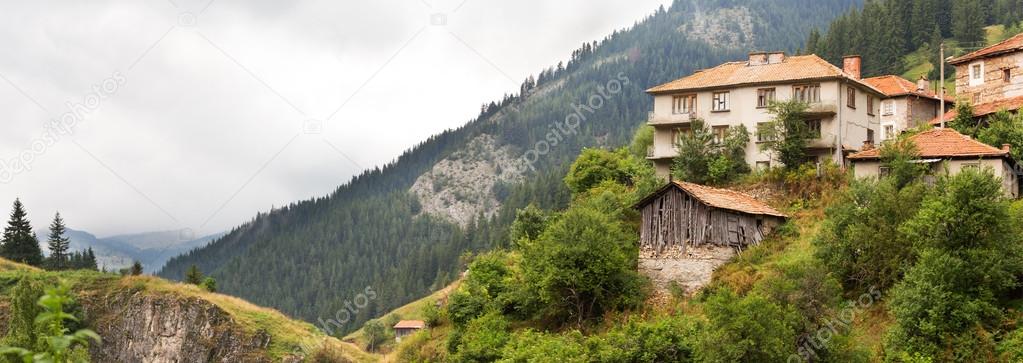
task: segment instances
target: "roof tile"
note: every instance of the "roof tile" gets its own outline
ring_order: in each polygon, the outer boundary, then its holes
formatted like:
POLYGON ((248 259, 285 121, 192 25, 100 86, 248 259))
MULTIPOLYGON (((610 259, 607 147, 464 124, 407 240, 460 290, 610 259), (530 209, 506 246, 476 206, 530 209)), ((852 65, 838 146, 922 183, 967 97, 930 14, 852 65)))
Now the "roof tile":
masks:
MULTIPOLYGON (((1019 96, 1011 98, 1002 99, 986 103, 974 105, 973 110, 974 117, 979 117, 989 115, 997 112, 1003 110, 1015 111, 1023 108, 1023 96, 1019 96)), ((943 115, 945 122, 951 122, 957 115, 956 109, 951 109, 943 115)), ((941 123, 941 121, 937 116, 929 122, 932 125, 937 125, 941 123)))
POLYGON ((684 190, 705 204, 712 207, 737 211, 750 214, 759 215, 768 215, 782 217, 787 217, 787 216, 764 203, 747 194, 727 189, 722 189, 686 182, 673 181, 673 184, 684 190))
POLYGON ((710 69, 699 71, 689 76, 651 88, 646 92, 656 93, 757 84, 762 84, 835 78, 843 78, 854 80, 868 88, 881 93, 869 85, 856 79, 842 70, 816 55, 806 55, 802 56, 789 56, 779 63, 759 65, 750 65, 745 61, 725 63, 710 69))
POLYGON ((1006 40, 993 45, 967 54, 950 60, 949 63, 954 65, 967 62, 973 60, 1011 52, 1019 51, 1023 50, 1023 33, 1013 36, 1006 40))
MULTIPOLYGON (((920 158, 978 157, 1004 157, 1008 152, 980 142, 949 128, 937 128, 919 133, 910 137, 909 140, 915 144, 920 158)), ((850 155, 849 160, 867 160, 880 158, 880 149, 875 148, 850 155)))
POLYGON ((424 321, 420 320, 401 320, 392 328, 397 329, 423 329, 426 325, 424 321))
MULTIPOLYGON (((893 97, 909 95, 915 95, 940 100, 939 95, 935 94, 932 90, 918 90, 917 84, 899 76, 893 75, 885 75, 863 79, 863 81, 877 89, 889 97, 893 97)), ((946 100, 951 101, 955 100, 946 95, 946 100)))

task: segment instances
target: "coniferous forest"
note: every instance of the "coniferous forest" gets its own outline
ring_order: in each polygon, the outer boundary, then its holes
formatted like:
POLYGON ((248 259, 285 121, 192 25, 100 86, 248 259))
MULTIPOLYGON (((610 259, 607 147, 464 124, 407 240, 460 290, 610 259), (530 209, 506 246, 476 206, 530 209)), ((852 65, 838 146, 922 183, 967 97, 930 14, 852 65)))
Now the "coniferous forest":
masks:
POLYGON ((567 62, 559 63, 524 81, 519 93, 482 105, 480 114, 463 127, 432 136, 387 165, 367 171, 339 187, 333 194, 261 213, 212 244, 169 261, 159 276, 180 280, 192 264, 217 280, 219 290, 312 322, 334 319, 347 301, 370 285, 379 295, 343 327, 345 331, 359 326, 366 320, 419 297, 456 279, 464 267, 459 264, 459 256, 468 251, 482 251, 509 244, 508 231, 516 210, 532 202, 545 209, 563 208, 571 197, 561 181, 570 163, 584 146, 620 146, 627 143, 636 127, 643 123, 652 104, 644 89, 726 61, 743 59, 750 48, 800 50, 811 28, 823 28, 832 17, 860 4, 857 0, 741 1, 676 1, 671 7, 659 9, 629 29, 616 31, 602 40, 581 45, 567 62), (420 202, 407 191, 418 177, 480 133, 494 135, 502 145, 511 145, 518 155, 530 150, 561 120, 574 112, 572 104, 582 104, 609 80, 627 77, 624 89, 586 117, 578 135, 567 137, 534 164, 535 171, 521 184, 502 186, 497 193, 503 205, 494 218, 481 218, 464 229, 442 219, 420 214, 420 202), (741 46, 727 47, 688 37, 679 28, 699 17, 712 15, 719 9, 737 6, 748 7, 756 33, 741 46))

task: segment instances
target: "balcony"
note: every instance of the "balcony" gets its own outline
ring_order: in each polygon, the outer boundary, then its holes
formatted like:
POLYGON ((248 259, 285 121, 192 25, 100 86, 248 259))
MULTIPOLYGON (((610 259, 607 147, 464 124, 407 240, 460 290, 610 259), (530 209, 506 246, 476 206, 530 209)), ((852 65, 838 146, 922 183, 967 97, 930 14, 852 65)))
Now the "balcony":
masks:
POLYGON ((808 108, 806 112, 808 116, 814 117, 818 117, 833 116, 837 114, 838 110, 838 102, 834 100, 822 100, 818 102, 810 103, 808 108))
POLYGON ((646 159, 651 160, 657 160, 670 159, 676 157, 678 154, 678 149, 674 147, 664 147, 658 148, 653 145, 648 147, 646 155, 646 159))
POLYGON ((648 113, 648 125, 659 126, 677 125, 678 126, 687 125, 697 118, 695 113, 675 114, 661 114, 652 111, 648 113))

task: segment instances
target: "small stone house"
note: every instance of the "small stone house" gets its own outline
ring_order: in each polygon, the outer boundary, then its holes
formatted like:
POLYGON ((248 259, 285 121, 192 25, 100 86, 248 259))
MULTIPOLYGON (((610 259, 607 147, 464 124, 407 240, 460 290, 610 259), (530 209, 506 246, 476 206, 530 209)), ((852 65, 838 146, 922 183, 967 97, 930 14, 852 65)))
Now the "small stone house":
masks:
MULTIPOLYGON (((920 156, 916 162, 930 165, 928 175, 935 175, 943 173, 947 170, 949 174, 954 175, 967 168, 990 168, 994 174, 1002 179, 1002 187, 1005 195, 1014 198, 1019 197, 1019 178, 1016 172, 1016 163, 1010 155, 1010 145, 1004 145, 1000 149, 980 142, 949 128, 935 128, 909 137, 910 141, 915 145, 920 156)), ((870 149, 849 156, 855 177, 864 178, 884 176, 889 172, 882 163, 879 149, 870 149)))
MULTIPOLYGON (((990 115, 1001 110, 1016 112, 1023 106, 1023 34, 1019 34, 1004 41, 950 60, 949 63, 956 67, 956 94, 961 102, 968 102, 973 106, 975 119, 983 120, 990 115)), ((943 119, 946 123, 957 117, 954 109, 949 111, 941 118, 935 118, 931 123, 937 127, 943 119)))
POLYGON ((930 82, 922 77, 915 83, 896 75, 887 75, 863 79, 866 82, 886 95, 880 102, 880 141, 892 139, 905 130, 914 128, 930 121, 943 114, 954 105, 954 99, 946 96, 944 108, 942 110, 941 99, 931 88, 930 82))
POLYGON ((640 247, 645 250, 653 250, 659 253, 671 249, 685 249, 689 246, 700 246, 704 245, 725 246, 739 249, 758 244, 764 237, 786 220, 787 216, 749 195, 731 190, 715 188, 692 183, 673 181, 637 203, 634 207, 641 211, 642 221, 640 236, 640 247))
POLYGON ((400 342, 403 337, 414 334, 417 332, 426 328, 425 322, 421 320, 401 320, 393 327, 395 338, 397 342, 400 342))

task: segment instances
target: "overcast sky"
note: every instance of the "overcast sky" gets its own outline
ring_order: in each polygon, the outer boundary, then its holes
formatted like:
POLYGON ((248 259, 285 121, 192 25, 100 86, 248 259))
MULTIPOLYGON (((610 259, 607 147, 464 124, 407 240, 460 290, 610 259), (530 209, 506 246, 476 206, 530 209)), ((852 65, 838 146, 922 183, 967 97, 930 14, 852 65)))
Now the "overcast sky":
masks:
POLYGON ((516 90, 523 78, 565 58, 582 42, 599 39, 642 18, 669 0, 564 0, 560 1, 430 0, 315 1, 169 0, 103 1, 9 1, 0 16, 0 104, 0 207, 5 215, 16 196, 24 201, 35 227, 44 227, 59 209, 71 228, 87 230, 101 236, 145 231, 190 229, 197 235, 222 231, 249 220, 255 213, 298 200, 325 195, 364 169, 383 164, 434 133, 463 124, 478 113, 480 104, 516 90))

